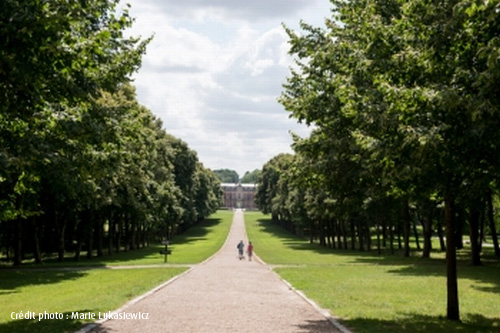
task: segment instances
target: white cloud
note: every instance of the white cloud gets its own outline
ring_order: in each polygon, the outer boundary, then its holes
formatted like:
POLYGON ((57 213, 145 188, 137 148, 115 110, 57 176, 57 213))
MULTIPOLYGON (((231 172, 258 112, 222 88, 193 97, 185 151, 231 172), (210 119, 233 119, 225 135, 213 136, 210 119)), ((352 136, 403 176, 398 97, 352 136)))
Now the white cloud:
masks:
POLYGON ((208 18, 215 18, 219 20, 242 20, 251 21, 281 18, 298 12, 317 2, 313 0, 275 0, 271 1, 263 0, 244 1, 232 0, 191 0, 187 1, 169 0, 140 0, 148 5, 164 12, 166 15, 174 17, 187 17, 201 21, 208 18))
POLYGON ((261 168, 263 164, 280 152, 291 152, 290 130, 306 136, 308 129, 292 120, 277 101, 292 63, 288 53, 287 37, 281 26, 282 21, 298 25, 301 18, 310 23, 308 16, 317 21, 328 15, 328 0, 277 0, 272 2, 260 0, 249 1, 219 0, 168 1, 160 0, 131 0, 131 15, 137 18, 131 34, 146 37, 155 34, 144 58, 141 70, 134 76, 139 101, 162 119, 167 132, 187 142, 192 150, 197 151, 199 159, 207 167, 214 169, 227 168, 236 170, 242 176, 245 171, 261 168))

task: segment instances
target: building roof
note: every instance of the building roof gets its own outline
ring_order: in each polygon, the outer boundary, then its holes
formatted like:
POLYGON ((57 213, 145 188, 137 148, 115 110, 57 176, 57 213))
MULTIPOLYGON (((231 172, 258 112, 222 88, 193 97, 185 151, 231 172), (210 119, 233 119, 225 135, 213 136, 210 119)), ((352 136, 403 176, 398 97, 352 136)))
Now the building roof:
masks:
POLYGON ((257 184, 251 183, 242 183, 244 184, 238 183, 221 183, 221 187, 237 187, 239 186, 247 188, 256 188, 257 186, 257 184))

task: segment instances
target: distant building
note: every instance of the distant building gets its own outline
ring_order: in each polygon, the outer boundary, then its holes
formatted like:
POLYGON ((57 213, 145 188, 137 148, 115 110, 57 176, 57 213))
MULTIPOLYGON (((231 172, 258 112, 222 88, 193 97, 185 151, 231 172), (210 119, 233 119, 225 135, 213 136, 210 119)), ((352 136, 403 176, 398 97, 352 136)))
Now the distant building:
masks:
POLYGON ((242 184, 226 183, 222 183, 221 186, 223 193, 222 207, 230 209, 236 208, 249 209, 258 209, 254 201, 257 185, 255 184, 242 184))

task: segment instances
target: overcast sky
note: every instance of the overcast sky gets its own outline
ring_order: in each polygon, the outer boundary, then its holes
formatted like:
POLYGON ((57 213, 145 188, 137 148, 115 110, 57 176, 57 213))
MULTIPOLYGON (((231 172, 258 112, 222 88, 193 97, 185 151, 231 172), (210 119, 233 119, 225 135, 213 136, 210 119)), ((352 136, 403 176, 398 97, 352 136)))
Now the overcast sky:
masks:
POLYGON ((139 102, 148 108, 163 121, 166 131, 188 143, 189 147, 198 153, 198 157, 204 166, 213 170, 226 168, 237 171, 240 177, 246 172, 261 168, 269 159, 282 152, 291 152, 290 130, 304 137, 310 132, 305 125, 297 124, 277 101, 293 61, 288 54, 289 47, 282 23, 297 31, 301 19, 315 26, 323 26, 325 17, 330 17, 331 3, 326 0, 121 0, 131 4, 130 14, 137 20, 129 34, 146 37, 154 34, 154 38, 148 47, 142 67, 134 77, 139 102))

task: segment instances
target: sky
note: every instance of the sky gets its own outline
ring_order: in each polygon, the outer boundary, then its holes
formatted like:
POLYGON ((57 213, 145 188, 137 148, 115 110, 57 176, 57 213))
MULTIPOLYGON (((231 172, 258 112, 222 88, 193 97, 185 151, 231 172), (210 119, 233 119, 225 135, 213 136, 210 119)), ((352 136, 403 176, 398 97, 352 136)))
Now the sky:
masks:
POLYGON ((264 164, 279 153, 292 153, 290 132, 306 137, 311 130, 304 124, 298 124, 277 100, 283 90, 282 86, 289 75, 293 60, 289 53, 288 38, 283 28, 282 23, 298 32, 301 19, 312 26, 324 26, 325 17, 330 17, 331 3, 327 0, 141 0, 121 0, 131 5, 130 14, 135 20, 133 27, 127 33, 133 36, 154 37, 149 45, 140 70, 133 75, 138 101, 162 120, 166 131, 186 142, 206 168, 235 170, 241 177, 247 171, 261 169, 264 164))

